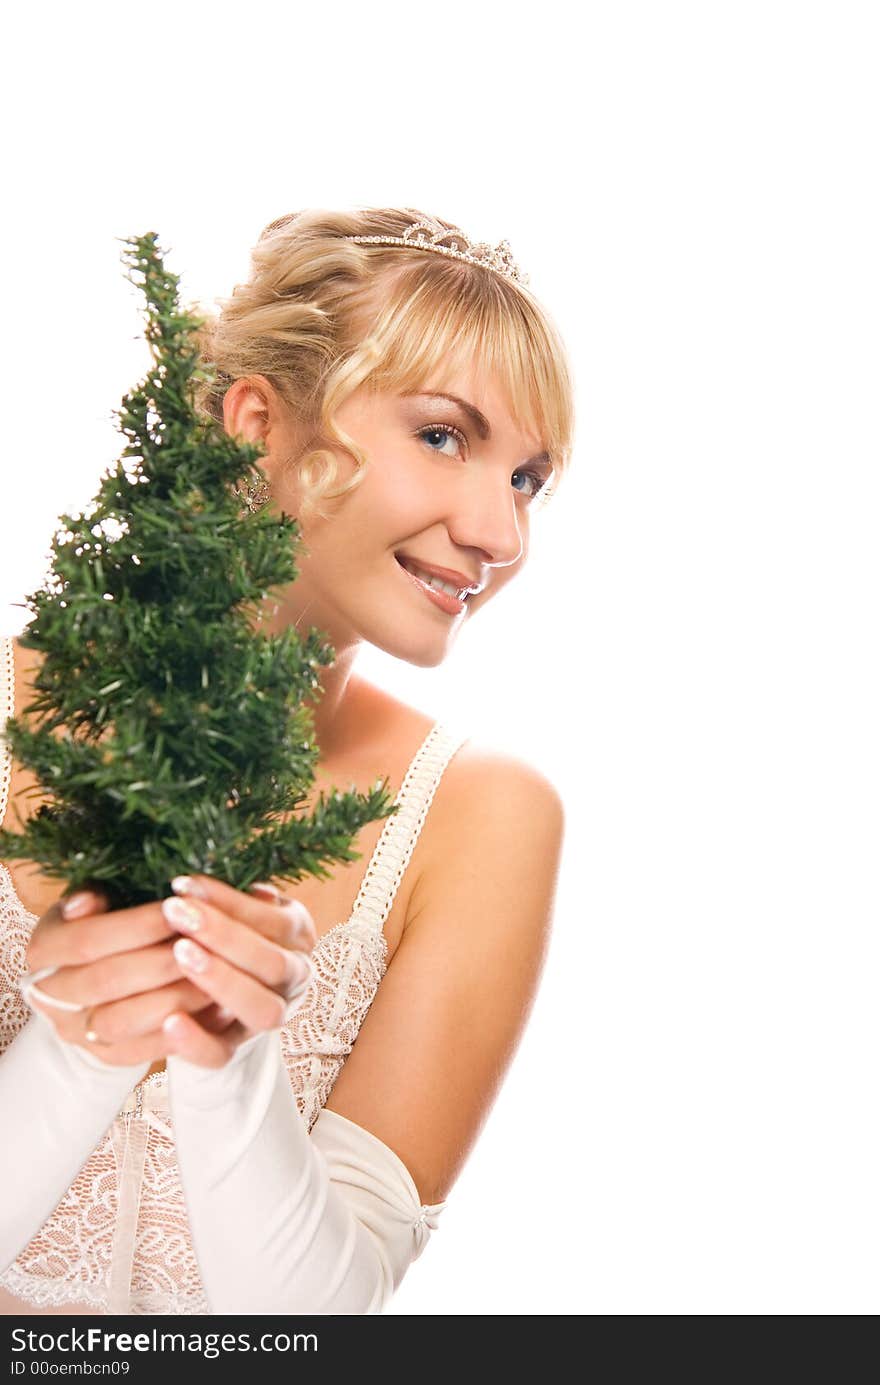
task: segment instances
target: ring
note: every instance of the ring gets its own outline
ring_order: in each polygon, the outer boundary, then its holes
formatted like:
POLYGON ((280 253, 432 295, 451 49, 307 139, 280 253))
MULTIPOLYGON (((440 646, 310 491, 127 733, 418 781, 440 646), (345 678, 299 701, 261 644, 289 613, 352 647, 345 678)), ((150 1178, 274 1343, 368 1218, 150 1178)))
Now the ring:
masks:
POLYGON ((52 975, 59 969, 54 966, 49 966, 23 976, 18 982, 24 1002, 29 1008, 34 1009, 30 1004, 30 996, 35 994, 45 1005, 70 1012, 80 1012, 86 1009, 85 1005, 68 1001, 49 995, 38 987, 35 983, 52 975))
POLYGON ((111 1046, 109 1042, 101 1039, 91 1025, 91 1017, 95 1006, 89 1008, 86 1015, 85 1028, 85 1038, 88 1043, 103 1046, 111 1046))

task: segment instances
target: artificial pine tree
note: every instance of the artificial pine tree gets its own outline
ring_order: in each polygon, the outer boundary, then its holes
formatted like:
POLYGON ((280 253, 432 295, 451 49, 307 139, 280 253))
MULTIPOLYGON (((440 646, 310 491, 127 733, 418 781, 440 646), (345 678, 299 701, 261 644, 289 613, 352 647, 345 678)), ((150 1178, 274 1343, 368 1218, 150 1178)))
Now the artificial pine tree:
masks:
POLYGON ((103 889, 113 910, 163 898, 178 873, 205 873, 244 891, 256 880, 296 881, 307 874, 327 878, 326 863, 359 859, 350 840, 364 824, 397 812, 381 779, 369 793, 323 791, 309 816, 294 812, 308 798, 318 757, 312 711, 303 703, 321 696, 317 667, 332 663, 336 653, 315 628, 302 638, 293 627, 276 636, 260 635, 251 624, 271 589, 294 581, 301 532, 293 516, 244 511, 237 487, 265 475, 256 463, 262 449, 233 440, 219 424, 196 413, 193 381, 211 378, 198 363, 197 333, 203 321, 179 308, 177 277, 166 270, 155 232, 124 241, 128 276, 146 295, 146 338, 155 364, 115 414, 127 444, 82 515, 61 515, 45 583, 23 603, 35 613, 18 642, 45 655, 31 685, 36 693, 26 709, 32 722, 9 718, 4 737, 16 760, 33 773, 48 801, 16 833, 0 830, 0 859, 27 859, 77 889, 90 883, 103 889))

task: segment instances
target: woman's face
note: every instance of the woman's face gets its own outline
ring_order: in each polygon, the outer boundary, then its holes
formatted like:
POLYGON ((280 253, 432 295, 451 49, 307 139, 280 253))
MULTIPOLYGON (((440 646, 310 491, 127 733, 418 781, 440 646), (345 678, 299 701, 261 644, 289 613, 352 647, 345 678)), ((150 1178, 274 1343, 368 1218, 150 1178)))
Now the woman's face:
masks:
MULTIPOLYGON (((296 558, 299 576, 283 595, 281 624, 295 623, 303 634, 312 625, 323 632, 338 652, 362 639, 416 666, 435 666, 443 661, 462 626, 516 575, 528 555, 530 506, 552 470, 539 436, 519 432, 493 380, 470 375, 444 381, 442 393, 455 395, 479 411, 486 423, 472 417, 461 405, 428 390, 408 396, 371 392, 363 386, 346 400, 335 415, 340 430, 359 444, 369 464, 360 486, 339 500, 324 502, 329 518, 305 517, 300 520, 303 542, 296 558), (447 568, 481 589, 444 610, 399 563, 398 554, 410 565, 447 568)), ((278 464, 291 440, 272 428, 266 436, 267 456, 260 463, 271 479, 274 506, 300 518, 295 468, 278 464)), ((248 410, 240 395, 226 422, 234 433, 248 432, 235 417, 248 410)), ((340 479, 354 474, 355 462, 344 451, 333 451, 340 463, 340 479)))

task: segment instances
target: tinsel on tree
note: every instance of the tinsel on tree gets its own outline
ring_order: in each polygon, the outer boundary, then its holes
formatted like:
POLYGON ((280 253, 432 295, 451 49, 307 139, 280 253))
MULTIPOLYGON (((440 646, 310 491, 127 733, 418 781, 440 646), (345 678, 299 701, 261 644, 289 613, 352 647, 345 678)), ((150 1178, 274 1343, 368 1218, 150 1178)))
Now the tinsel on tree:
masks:
POLYGON ((0 859, 25 859, 75 888, 99 884, 116 910, 169 895, 171 878, 180 873, 208 873, 243 891, 257 880, 297 881, 307 874, 327 878, 329 863, 359 859, 350 842, 363 825, 396 812, 382 779, 366 794, 335 789, 320 794, 309 815, 295 812, 311 794, 318 757, 312 710, 303 703, 321 697, 319 672, 336 654, 317 629, 266 636, 253 628, 264 598, 296 578, 295 554, 302 542, 295 517, 244 509, 238 490, 265 476, 257 463, 263 449, 232 439, 219 423, 196 412, 193 385, 212 376, 199 357, 197 338, 203 320, 179 307, 178 277, 166 270, 155 232, 123 242, 129 280, 143 289, 152 368, 114 415, 127 443, 82 515, 61 515, 44 584, 23 603, 34 613, 18 642, 43 654, 25 711, 6 722, 4 737, 15 759, 33 774, 46 800, 17 833, 0 830, 0 859))

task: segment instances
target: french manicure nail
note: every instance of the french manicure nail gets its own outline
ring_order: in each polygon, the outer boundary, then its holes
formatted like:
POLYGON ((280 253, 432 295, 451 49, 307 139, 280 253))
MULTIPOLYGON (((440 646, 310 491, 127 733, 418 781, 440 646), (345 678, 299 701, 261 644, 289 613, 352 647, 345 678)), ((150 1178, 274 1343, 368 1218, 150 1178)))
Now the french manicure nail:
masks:
POLYGON ((171 886, 175 893, 199 898, 207 899, 207 891, 201 882, 188 875, 179 875, 171 880, 171 886))
POLYGON ((182 966, 195 971, 203 971, 207 965, 207 957, 203 951, 187 939, 179 939, 174 945, 173 949, 175 957, 182 966))
POLYGON ((251 891, 260 893, 270 897, 273 902, 278 902, 281 897, 280 892, 276 887, 269 883, 261 882, 256 882, 250 887, 251 891))
POLYGON ((308 959, 302 956, 298 956, 291 968, 292 973, 291 980, 291 984, 300 985, 312 977, 313 968, 308 959))
POLYGON ((303 933, 308 932, 310 917, 310 913, 300 901, 290 899, 284 901, 281 907, 290 915, 293 920, 298 932, 303 933))
POLYGON ((94 897, 90 892, 81 891, 76 893, 63 903, 62 910, 64 918, 76 918, 88 913, 94 902, 94 897))
POLYGON ((162 912, 167 921, 177 927, 186 931, 196 931, 202 926, 202 920, 200 912, 195 906, 183 899, 172 897, 162 901, 162 912))

